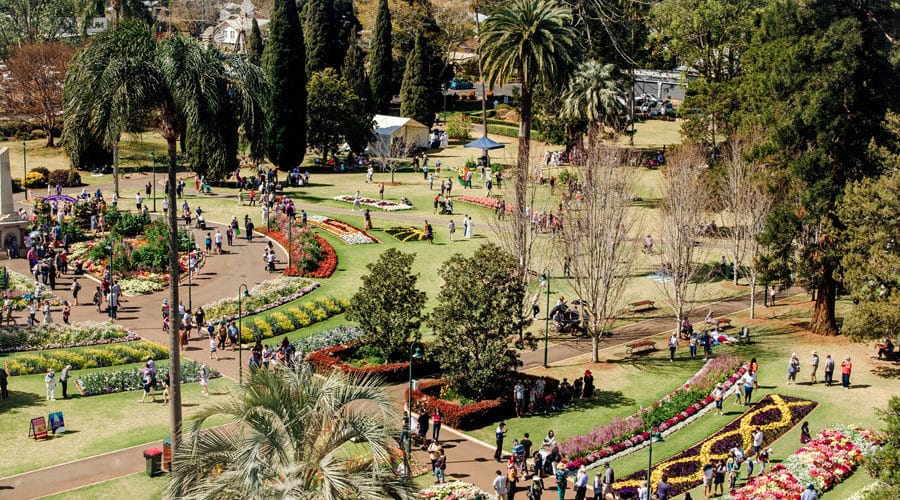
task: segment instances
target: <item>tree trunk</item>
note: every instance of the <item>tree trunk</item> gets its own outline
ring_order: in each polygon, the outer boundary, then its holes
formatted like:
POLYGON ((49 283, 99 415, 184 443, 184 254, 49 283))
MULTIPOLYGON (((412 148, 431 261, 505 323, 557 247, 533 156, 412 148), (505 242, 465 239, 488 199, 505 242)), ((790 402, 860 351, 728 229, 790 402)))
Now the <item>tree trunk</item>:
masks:
POLYGON ((592 363, 599 363, 599 354, 600 336, 602 335, 602 331, 597 331, 595 328, 591 335, 592 341, 592 346, 591 350, 592 354, 592 363))
POLYGON ((167 139, 169 163, 168 176, 169 189, 166 194, 169 206, 168 214, 169 240, 169 263, 170 284, 169 297, 170 315, 169 348, 170 406, 170 428, 173 451, 177 449, 181 439, 182 421, 181 394, 181 378, 179 332, 180 318, 177 317, 179 308, 179 252, 176 190, 177 178, 176 174, 177 162, 177 135, 170 135, 167 139))
POLYGON ((629 93, 628 91, 629 105, 630 130, 629 137, 629 146, 634 146, 635 124, 635 112, 634 108, 635 96, 635 92, 634 88, 635 84, 635 69, 633 63, 629 68, 628 73, 630 78, 629 93))
POLYGON ((113 145, 112 158, 113 162, 114 192, 118 199, 119 193, 119 157, 118 152, 119 142, 119 138, 117 137, 113 145))
POLYGON ((54 137, 52 131, 52 129, 48 127, 44 130, 47 132, 47 142, 46 147, 51 148, 55 146, 54 137))
POLYGON ((750 319, 755 319, 755 309, 756 301, 755 303, 756 281, 755 276, 751 276, 749 280, 750 292, 750 312, 749 310, 750 319))
POLYGON ((831 275, 833 270, 828 269, 826 273, 826 277, 821 280, 816 292, 815 304, 810 325, 810 330, 814 333, 822 335, 837 335, 838 333, 835 312, 836 290, 836 284, 831 275))
POLYGON ((520 104, 520 123, 518 135, 518 148, 517 165, 514 190, 515 190, 516 210, 515 214, 516 218, 514 231, 515 251, 519 254, 515 256, 519 261, 523 278, 527 269, 527 239, 528 223, 525 213, 527 202, 527 182, 530 160, 530 142, 532 111, 532 88, 523 81, 520 104))
POLYGON ((734 262, 733 281, 733 285, 738 285, 739 279, 739 269, 740 267, 738 262, 734 262))

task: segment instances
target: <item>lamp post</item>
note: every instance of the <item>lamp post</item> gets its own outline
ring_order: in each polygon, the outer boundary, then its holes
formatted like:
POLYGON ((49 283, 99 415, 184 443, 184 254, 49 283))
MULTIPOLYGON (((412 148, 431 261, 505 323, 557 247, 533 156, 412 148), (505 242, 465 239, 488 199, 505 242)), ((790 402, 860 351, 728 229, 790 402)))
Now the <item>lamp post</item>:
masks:
POLYGON ((408 384, 407 417, 405 425, 406 441, 404 444, 404 465, 406 469, 407 478, 410 476, 411 431, 412 408, 411 406, 413 386, 413 360, 423 359, 424 355, 420 344, 416 342, 411 342, 409 348, 409 373, 408 384))
POLYGON ((550 310, 550 277, 549 268, 545 268, 541 276, 546 285, 546 308, 545 331, 544 363, 545 369, 548 365, 548 354, 549 332, 550 310))
POLYGON ((239 311, 238 314, 238 346, 239 354, 238 358, 239 370, 239 385, 242 385, 242 368, 243 364, 242 355, 242 297, 249 297, 249 292, 246 284, 239 284, 238 293, 238 307, 239 311), (243 288, 243 294, 240 293, 243 288))
MULTIPOLYGON (((114 248, 112 242, 106 246, 106 249, 109 253, 109 261, 108 265, 109 279, 110 294, 109 299, 112 299, 113 295, 112 289, 114 284, 113 271, 113 266, 114 248)), ((108 300, 108 316, 112 319, 114 315, 111 300, 108 300)))
POLYGON ((23 175, 22 186, 25 193, 25 200, 28 200, 28 191, 26 183, 27 173, 27 153, 26 155, 27 144, 25 140, 22 141, 23 153, 23 175))
POLYGON ((446 108, 447 92, 447 88, 446 84, 442 84, 441 87, 442 94, 443 100, 443 109, 442 113, 441 120, 445 125, 446 128, 446 108))
POLYGON ((292 240, 291 236, 292 232, 292 217, 288 216, 287 217, 288 230, 287 232, 288 254, 288 270, 292 269, 292 240))
POLYGON ((661 433, 654 429, 651 430, 650 438, 648 442, 649 447, 647 475, 648 493, 652 491, 651 475, 652 469, 652 443, 660 443, 664 442, 661 433))
POLYGON ((151 149, 150 154, 152 169, 152 185, 153 207, 153 212, 157 212, 156 201, 156 171, 155 166, 156 164, 155 151, 151 149))

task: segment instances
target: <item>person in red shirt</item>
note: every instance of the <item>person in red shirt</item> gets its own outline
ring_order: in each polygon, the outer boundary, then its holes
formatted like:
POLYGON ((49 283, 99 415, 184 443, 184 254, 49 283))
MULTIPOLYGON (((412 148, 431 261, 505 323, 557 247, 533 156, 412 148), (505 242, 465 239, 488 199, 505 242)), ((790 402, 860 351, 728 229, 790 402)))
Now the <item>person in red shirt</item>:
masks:
POLYGON ((852 368, 852 364, 850 355, 841 363, 842 375, 842 385, 845 389, 849 389, 850 383, 850 379, 852 368))

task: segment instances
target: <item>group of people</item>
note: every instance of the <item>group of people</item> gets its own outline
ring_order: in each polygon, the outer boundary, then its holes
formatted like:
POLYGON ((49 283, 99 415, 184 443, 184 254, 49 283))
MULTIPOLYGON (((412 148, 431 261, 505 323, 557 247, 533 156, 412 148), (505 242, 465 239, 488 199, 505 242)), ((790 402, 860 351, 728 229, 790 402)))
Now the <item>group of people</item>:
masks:
MULTIPOLYGON (((792 353, 787 364, 787 385, 795 385, 800 368, 801 363, 796 353, 792 353)), ((850 379, 852 372, 852 360, 851 356, 847 356, 840 364, 841 372, 841 386, 848 390, 850 386, 850 379)), ((834 382, 834 374, 836 367, 836 363, 830 354, 826 354, 824 362, 824 383, 830 387, 834 382)), ((821 361, 817 351, 813 350, 808 364, 810 371, 809 384, 815 384, 818 382, 817 377, 817 371, 821 361)))

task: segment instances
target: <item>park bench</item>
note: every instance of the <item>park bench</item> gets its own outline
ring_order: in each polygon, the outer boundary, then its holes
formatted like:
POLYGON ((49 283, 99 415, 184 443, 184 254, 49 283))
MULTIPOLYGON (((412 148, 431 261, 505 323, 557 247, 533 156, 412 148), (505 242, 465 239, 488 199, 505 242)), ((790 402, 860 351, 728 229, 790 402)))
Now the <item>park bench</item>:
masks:
POLYGON ((628 304, 628 310, 631 312, 637 312, 656 309, 655 302, 651 300, 643 300, 634 302, 628 304))
POLYGON ((716 318, 716 325, 717 329, 731 328, 731 319, 730 319, 726 317, 716 318))
POLYGON ((626 344, 626 354, 631 355, 646 351, 647 352, 651 352, 657 350, 655 341, 649 340, 640 340, 626 344))

